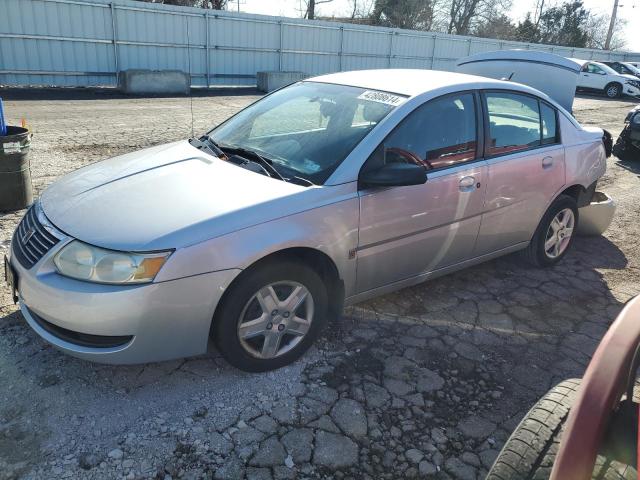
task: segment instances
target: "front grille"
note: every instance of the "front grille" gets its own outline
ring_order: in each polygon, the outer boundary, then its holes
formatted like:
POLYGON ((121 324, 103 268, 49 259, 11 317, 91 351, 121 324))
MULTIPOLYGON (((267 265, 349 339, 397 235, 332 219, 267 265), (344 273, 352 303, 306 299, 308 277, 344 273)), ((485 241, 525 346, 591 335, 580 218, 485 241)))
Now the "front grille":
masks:
POLYGON ((94 348, 112 348, 124 345, 132 340, 134 336, 107 336, 87 334, 66 329, 53 324, 45 320, 27 308, 30 315, 39 326, 49 333, 64 341, 80 346, 94 348))
POLYGON ((61 240, 55 236, 44 227, 39 220, 36 210, 36 204, 29 209, 16 230, 13 237, 14 252, 17 259, 22 266, 28 269, 32 267, 54 246, 61 240))

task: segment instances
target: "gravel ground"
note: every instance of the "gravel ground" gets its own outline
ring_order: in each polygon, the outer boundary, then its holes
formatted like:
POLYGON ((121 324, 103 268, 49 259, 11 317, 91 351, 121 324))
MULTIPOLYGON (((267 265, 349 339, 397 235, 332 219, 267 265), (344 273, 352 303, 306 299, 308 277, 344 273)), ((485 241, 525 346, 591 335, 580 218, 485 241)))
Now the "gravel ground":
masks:
MULTIPOLYGON (((63 355, 42 341, 29 329, 4 288, 0 289, 0 479, 27 478, 214 478, 218 479, 423 478, 482 479, 510 432, 538 397, 560 380, 581 375, 603 333, 626 301, 640 292, 639 252, 640 166, 611 159, 601 187, 618 201, 618 213, 604 237, 575 239, 574 248, 558 266, 544 270, 528 268, 512 255, 350 308, 303 359, 292 366, 267 374, 249 375, 228 366, 215 351, 204 357, 148 365, 119 367, 92 364, 63 355)), ((32 167, 37 192, 61 175, 85 164, 147 146, 175 140, 190 135, 190 101, 185 98, 130 99, 107 93, 30 93, 3 91, 11 124, 26 116, 34 132, 32 167)), ((195 131, 200 133, 258 97, 254 92, 240 91, 193 98, 195 131)), ((632 103, 584 96, 576 100, 576 115, 583 123, 602 126, 617 134, 632 103)), ((0 216, 0 254, 8 248, 11 234, 23 212, 0 216)))

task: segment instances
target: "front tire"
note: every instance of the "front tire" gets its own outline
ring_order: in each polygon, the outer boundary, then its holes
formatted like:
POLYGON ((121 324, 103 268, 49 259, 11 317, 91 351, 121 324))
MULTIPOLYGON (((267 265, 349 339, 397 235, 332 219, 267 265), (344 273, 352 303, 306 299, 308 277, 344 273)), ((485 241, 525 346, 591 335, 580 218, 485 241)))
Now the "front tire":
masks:
POLYGON ((558 384, 533 406, 513 432, 495 461, 485 480, 527 480, 531 479, 542 480, 548 479, 559 447, 561 430, 565 423, 571 406, 575 398, 580 383, 579 379, 571 379, 558 384))
POLYGON ((572 244, 578 221, 578 208, 574 198, 564 194, 559 196, 551 205, 541 220, 528 247, 524 252, 525 259, 530 263, 539 267, 548 267, 556 264, 564 257, 572 244))
POLYGON ((216 314, 212 331, 216 345, 227 361, 235 367, 248 372, 262 372, 280 368, 293 362, 305 353, 319 335, 327 321, 328 303, 327 289, 319 275, 309 267, 285 260, 269 262, 245 271, 229 289, 216 314))
POLYGON ((606 96, 609 98, 614 99, 612 98, 617 98, 621 95, 622 91, 622 86, 617 83, 613 82, 605 86, 604 92, 606 96))
MULTIPOLYGON (((580 384, 580 379, 569 379, 558 384, 533 406, 509 438, 495 461, 485 480, 548 480, 559 449, 561 438, 570 410, 577 395, 580 384)), ((637 473, 635 468, 599 454, 591 478, 595 480, 637 480, 637 473)))

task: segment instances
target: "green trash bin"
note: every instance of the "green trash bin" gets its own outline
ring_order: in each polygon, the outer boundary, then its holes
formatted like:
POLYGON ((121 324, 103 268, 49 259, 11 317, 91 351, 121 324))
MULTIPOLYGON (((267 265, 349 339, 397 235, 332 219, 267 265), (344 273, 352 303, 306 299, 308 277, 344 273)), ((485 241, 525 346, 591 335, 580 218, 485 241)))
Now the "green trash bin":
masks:
POLYGON ((23 209, 33 203, 33 192, 31 180, 30 165, 28 154, 30 149, 32 134, 25 128, 13 126, 7 126, 7 135, 0 137, 0 212, 12 211, 23 209))

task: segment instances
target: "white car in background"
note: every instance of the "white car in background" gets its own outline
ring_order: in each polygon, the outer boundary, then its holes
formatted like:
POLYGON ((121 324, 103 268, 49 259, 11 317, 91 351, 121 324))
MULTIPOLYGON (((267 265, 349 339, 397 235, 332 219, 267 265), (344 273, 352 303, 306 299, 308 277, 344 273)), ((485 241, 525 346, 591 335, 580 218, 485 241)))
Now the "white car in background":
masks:
POLYGON ((582 65, 576 86, 578 90, 585 90, 602 92, 609 98, 616 98, 626 94, 640 99, 640 79, 632 75, 618 73, 610 67, 604 64, 599 62, 576 59, 570 59, 582 65))

